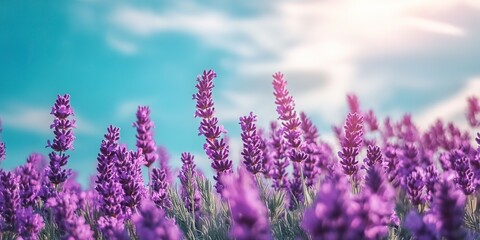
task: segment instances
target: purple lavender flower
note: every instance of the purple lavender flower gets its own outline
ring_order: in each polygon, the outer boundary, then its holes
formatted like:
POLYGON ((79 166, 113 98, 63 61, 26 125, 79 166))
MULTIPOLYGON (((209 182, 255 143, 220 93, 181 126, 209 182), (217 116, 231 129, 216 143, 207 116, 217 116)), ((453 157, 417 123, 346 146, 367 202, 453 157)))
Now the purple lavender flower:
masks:
POLYGON ((466 156, 462 156, 464 157, 458 158, 455 161, 455 170, 457 175, 454 180, 461 188, 463 191, 465 195, 469 195, 473 193, 475 191, 474 180, 474 174, 470 166, 470 162, 466 156))
MULTIPOLYGON (((116 152, 118 148, 118 144, 117 143, 120 137, 120 129, 110 125, 107 129, 107 133, 104 135, 105 139, 101 141, 100 152, 97 158, 98 162, 97 169, 98 172, 97 176, 95 189, 98 193, 100 197, 100 202, 99 206, 103 218, 113 218, 115 219, 120 218, 122 212, 121 208, 122 194, 121 184, 117 181, 117 173, 115 164, 116 158, 116 152)), ((114 226, 104 226, 104 229, 109 229, 114 226)), ((107 235, 106 231, 101 230, 107 235)), ((103 220, 107 223, 110 221, 103 220)))
POLYGON ((18 186, 19 180, 19 176, 12 172, 6 172, 0 169, 0 212, 4 222, 1 231, 15 231, 16 227, 17 221, 16 213, 20 207, 20 195, 18 186))
POLYGON ((74 114, 73 110, 70 105, 70 96, 66 94, 62 96, 58 95, 55 103, 52 109, 51 113, 55 118, 50 127, 54 132, 55 137, 53 142, 48 141, 47 146, 54 150, 49 154, 50 162, 46 171, 50 181, 52 183, 56 186, 66 181, 71 173, 71 170, 62 169, 67 163, 69 156, 64 153, 68 150, 73 149, 73 142, 75 139, 72 128, 75 128, 75 119, 67 119, 74 114))
POLYGON ((139 239, 146 240, 155 240, 159 239, 170 240, 177 240, 183 239, 182 233, 176 224, 174 220, 166 217, 164 212, 162 209, 158 209, 153 202, 152 202, 147 198, 145 198, 140 205, 138 213, 133 216, 132 220, 136 228, 136 233, 139 239))
POLYGON ((43 157, 41 154, 33 153, 27 159, 27 163, 24 165, 16 169, 16 173, 19 177, 19 185, 21 204, 24 207, 32 206, 33 207, 38 197, 38 193, 41 187, 41 174, 35 165, 39 163, 43 157))
POLYGON ((424 197, 423 198, 424 181, 422 175, 416 170, 414 170, 408 174, 406 181, 407 189, 407 194, 409 198, 413 205, 418 205, 423 203, 424 197))
POLYGON ((164 146, 158 146, 157 148, 157 152, 158 156, 160 169, 163 169, 161 170, 165 171, 166 177, 166 181, 170 184, 174 183, 173 182, 173 178, 174 178, 172 173, 170 170, 169 161, 170 163, 170 156, 167 150, 164 146))
POLYGON ((426 197, 426 201, 427 199, 430 203, 433 199, 435 188, 434 186, 438 179, 438 174, 435 165, 429 165, 425 170, 425 179, 426 197))
POLYGON ((272 82, 274 89, 275 103, 277 106, 276 110, 282 123, 283 129, 283 136, 286 140, 287 146, 288 147, 286 153, 288 158, 293 162, 303 162, 308 156, 303 150, 303 141, 302 141, 300 128, 301 122, 295 110, 295 104, 293 98, 290 94, 287 88, 287 82, 284 78, 282 73, 278 72, 273 75, 273 82, 272 82))
POLYGON ((434 222, 430 222, 431 216, 430 218, 428 214, 422 218, 419 214, 414 211, 411 211, 406 217, 404 223, 405 228, 411 231, 413 235, 413 239, 416 240, 434 240, 438 239, 437 233, 436 231, 434 222))
POLYGON ((243 148, 241 153, 243 157, 245 166, 248 171, 255 175, 256 174, 263 171, 262 166, 262 161, 263 153, 260 147, 260 138, 258 135, 256 125, 255 123, 257 118, 251 111, 250 115, 241 117, 240 120, 240 124, 242 131, 241 136, 243 143, 243 148))
POLYGON ((384 151, 385 157, 384 165, 388 178, 389 182, 391 182, 394 187, 398 187, 400 184, 399 174, 400 168, 400 163, 397 154, 397 147, 393 145, 387 145, 384 151))
POLYGON ((152 170, 151 191, 151 196, 152 200, 158 208, 162 208, 162 209, 166 208, 170 206, 170 202, 168 198, 167 191, 167 185, 168 187, 166 176, 166 172, 162 169, 157 168, 153 168, 152 170))
POLYGON ((352 113, 356 113, 360 114, 360 110, 358 98, 355 94, 347 94, 347 101, 349 108, 349 112, 352 113))
POLYGON ((303 132, 303 136, 305 140, 305 145, 304 150, 308 155, 307 159, 303 163, 305 182, 306 186, 309 187, 313 186, 314 181, 316 176, 318 172, 316 167, 320 153, 318 152, 319 146, 317 142, 318 136, 318 131, 313 123, 307 116, 304 112, 300 113, 301 124, 301 128, 303 132))
POLYGON ((412 143, 419 139, 419 133, 417 128, 413 122, 410 114, 405 114, 402 118, 402 119, 395 127, 396 132, 396 136, 403 141, 412 143))
POLYGON ((222 178, 222 181, 225 185, 222 195, 226 198, 229 204, 231 213, 232 225, 230 232, 231 237, 238 240, 251 239, 256 239, 261 240, 268 239, 272 239, 272 235, 268 221, 267 210, 263 202, 261 201, 259 193, 253 180, 244 169, 239 169, 237 176, 230 175, 222 178))
POLYGON ((136 114, 137 120, 133 125, 136 129, 137 133, 136 136, 137 140, 136 145, 139 149, 141 149, 144 156, 145 162, 145 166, 150 167, 158 158, 156 146, 153 136, 153 131, 154 125, 150 118, 150 110, 148 106, 139 106, 136 114))
POLYGON ((29 208, 23 208, 18 211, 16 216, 17 220, 17 224, 18 240, 35 240, 39 239, 38 235, 45 225, 42 216, 34 213, 31 207, 27 207, 29 208))
POLYGON ((78 207, 78 197, 74 194, 63 192, 58 194, 56 198, 50 198, 47 202, 46 206, 51 209, 53 213, 54 219, 60 231, 61 231, 62 239, 93 239, 93 233, 89 225, 85 221, 84 217, 76 214, 78 207))
POLYGON ((289 181, 289 188, 290 204, 289 206, 291 210, 295 209, 298 205, 298 204, 303 202, 304 198, 302 182, 301 170, 300 169, 301 163, 296 162, 292 162, 293 168, 292 174, 292 178, 289 181))
POLYGON ((344 171, 346 175, 353 176, 357 174, 358 168, 358 162, 355 158, 359 153, 362 143, 363 129, 362 131, 363 117, 356 113, 349 113, 347 116, 346 122, 344 127, 345 131, 345 136, 342 142, 342 151, 338 152, 338 156, 342 159, 340 162, 342 165, 344 171))
POLYGON ((437 229, 442 237, 446 239, 463 239, 465 235, 465 231, 463 228, 464 207, 465 207, 466 198, 462 191, 456 189, 453 182, 443 177, 437 183, 435 189, 435 196, 433 204, 433 211, 437 225, 437 229))
POLYGON ((358 207, 354 201, 346 195, 347 183, 343 178, 334 181, 334 179, 323 182, 312 206, 305 211, 302 222, 302 226, 310 235, 314 239, 324 239, 328 240, 339 239, 359 239, 361 236, 357 228, 352 227, 353 210, 358 207))
POLYGON ((183 152, 181 156, 181 160, 183 164, 180 172, 178 176, 180 180, 181 184, 181 195, 186 208, 189 212, 193 212, 196 216, 200 216, 201 205, 200 207, 201 201, 201 196, 198 187, 197 183, 195 180, 196 175, 194 160, 194 156, 187 152, 183 152))
POLYGON ((202 118, 199 129, 199 135, 203 135, 206 139, 206 143, 204 148, 209 159, 213 161, 211 165, 216 172, 216 176, 213 177, 216 182, 215 187, 218 193, 221 193, 223 187, 220 181, 220 177, 225 174, 228 174, 232 172, 232 161, 228 159, 229 151, 229 147, 226 142, 225 138, 221 138, 221 134, 225 132, 223 126, 218 124, 218 119, 214 115, 215 110, 212 96, 213 80, 216 76, 216 73, 212 70, 204 71, 202 75, 197 77, 197 83, 195 87, 199 90, 197 93, 193 95, 193 99, 196 100, 196 110, 194 116, 202 118))
POLYGON ((480 102, 479 102, 477 97, 473 96, 467 99, 468 103, 467 113, 466 114, 468 122, 469 123, 471 127, 476 127, 480 126, 480 122, 477 118, 480 113, 480 102))
POLYGON ((374 110, 370 110, 364 114, 364 121, 370 132, 373 132, 379 130, 379 127, 377 119, 373 111, 374 110))
POLYGON ((138 206, 144 197, 146 193, 146 191, 141 173, 141 167, 144 163, 143 155, 140 148, 137 152, 128 151, 125 146, 120 146, 116 152, 116 156, 117 160, 115 164, 117 171, 117 177, 120 184, 123 190, 123 199, 122 203, 123 209, 123 213, 127 216, 129 216, 135 212, 138 206))
POLYGON ((282 128, 278 128, 276 122, 272 122, 270 126, 271 128, 271 133, 270 137, 271 141, 270 144, 273 149, 273 160, 274 158, 272 169, 272 173, 271 173, 273 181, 273 187, 277 190, 282 189, 286 189, 288 185, 287 178, 288 173, 287 173, 286 169, 290 163, 285 159, 285 146, 283 138, 282 139, 283 132, 282 128))
POLYGON ((379 147, 374 145, 375 146, 369 145, 367 148, 367 158, 365 158, 364 162, 370 167, 374 166, 375 164, 379 164, 381 165, 383 161, 383 157, 381 151, 379 147))

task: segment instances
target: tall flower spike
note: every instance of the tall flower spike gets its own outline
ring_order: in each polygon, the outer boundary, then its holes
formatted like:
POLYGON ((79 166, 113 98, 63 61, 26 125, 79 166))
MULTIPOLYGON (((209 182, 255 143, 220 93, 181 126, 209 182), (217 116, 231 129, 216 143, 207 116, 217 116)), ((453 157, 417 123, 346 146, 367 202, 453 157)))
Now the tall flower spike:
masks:
POLYGON ((40 163, 41 159, 43 158, 41 154, 33 153, 27 159, 26 164, 16 169, 16 173, 18 174, 19 178, 19 188, 20 192, 21 204, 23 207, 34 206, 38 196, 41 186, 41 174, 38 170, 36 165, 40 163))
POLYGON ((50 182, 56 186, 66 181, 71 173, 71 170, 62 169, 67 163, 69 156, 64 153, 68 150, 73 149, 73 142, 75 139, 73 132, 75 125, 75 119, 67 119, 74 114, 73 110, 70 105, 70 96, 66 94, 64 95, 58 95, 55 103, 52 109, 51 113, 55 118, 50 127, 54 132, 55 137, 53 142, 48 141, 47 146, 54 150, 49 154, 50 162, 46 171, 50 182))
POLYGON ((132 124, 136 129, 137 132, 136 137, 137 138, 136 145, 139 149, 141 149, 144 156, 146 166, 150 167, 158 158, 156 145, 153 136, 153 131, 154 125, 150 118, 150 108, 147 106, 139 106, 136 115, 137 121, 132 124))
POLYGON ((186 208, 190 213, 194 212, 195 216, 200 216, 201 205, 201 195, 199 191, 197 183, 195 180, 197 175, 195 170, 194 157, 193 155, 187 152, 183 152, 181 156, 181 160, 183 164, 180 172, 178 176, 180 180, 181 184, 181 195, 186 208))
POLYGON ((17 220, 18 226, 17 224, 18 240, 38 240, 40 231, 44 228, 44 221, 42 217, 38 214, 33 213, 32 207, 21 209, 17 212, 17 220))
POLYGON ((239 169, 238 176, 231 175, 221 178, 225 185, 222 195, 227 199, 231 211, 232 225, 230 233, 231 237, 238 240, 254 239, 263 240, 272 239, 272 234, 269 226, 267 209, 261 199, 258 191, 250 174, 249 176, 244 169, 239 169))
POLYGON ((347 101, 349 108, 350 113, 356 113, 360 114, 360 110, 358 98, 355 94, 348 94, 347 97, 347 101))
POLYGON ((362 131, 363 117, 356 113, 349 113, 347 116, 346 122, 344 127, 345 131, 345 135, 342 142, 342 151, 338 152, 338 156, 342 159, 340 162, 342 166, 345 173, 350 176, 354 176, 358 170, 357 162, 356 158, 359 153, 362 143, 363 129, 362 131))
POLYGON ((301 123, 301 127, 305 141, 304 151, 308 154, 307 159, 303 162, 305 182, 306 186, 309 187, 313 186, 318 169, 316 168, 320 153, 319 150, 319 145, 317 141, 318 137, 318 130, 311 120, 307 116, 303 111, 300 114, 301 123))
POLYGON ((146 240, 156 240, 160 239, 171 240, 178 240, 183 239, 182 233, 178 227, 173 219, 169 219, 165 214, 164 210, 157 208, 153 202, 152 202, 147 198, 142 201, 142 202, 138 212, 131 218, 134 224, 136 229, 136 233, 139 239, 146 240))
POLYGON ((468 103, 467 113, 466 114, 468 122, 469 123, 471 127, 476 127, 480 126, 480 121, 478 120, 478 116, 480 113, 480 103, 477 97, 473 96, 467 99, 468 103))
POLYGON ((108 239, 112 239, 114 234, 119 228, 123 229, 122 222, 122 211, 121 207, 122 195, 122 189, 120 184, 117 179, 117 173, 115 165, 116 157, 116 152, 118 148, 118 141, 120 137, 120 129, 111 125, 107 129, 107 133, 105 134, 100 147, 100 152, 97 158, 98 161, 97 170, 98 171, 95 188, 99 195, 100 199, 99 204, 99 208, 101 215, 99 220, 101 224, 99 225, 104 237, 108 239))
POLYGON ((435 190, 435 195, 433 205, 433 211, 436 218, 437 228, 441 236, 447 239, 464 239, 465 235, 465 230, 463 227, 464 207, 465 207, 466 198, 462 191, 456 189, 453 183, 444 177, 437 182, 435 190))
POLYGON ((271 140, 270 144, 273 150, 273 159, 272 173, 271 173, 273 181, 273 187, 277 190, 282 189, 286 189, 288 185, 287 179, 288 173, 285 169, 288 167, 289 163, 285 157, 285 146, 284 141, 282 137, 283 131, 282 129, 278 127, 276 122, 272 122, 270 126, 271 128, 270 138, 271 140))
POLYGON ((242 132, 241 136, 243 143, 243 148, 241 154, 243 157, 246 169, 254 175, 262 171, 262 161, 263 153, 260 147, 260 137, 257 132, 257 128, 255 123, 257 118, 251 111, 250 114, 251 115, 240 117, 240 124, 242 132))
POLYGON ((228 159, 229 153, 229 147, 225 140, 227 139, 221 137, 221 133, 225 133, 223 126, 219 125, 217 117, 214 116, 215 110, 212 96, 213 80, 216 76, 216 73, 212 70, 204 71, 202 75, 197 77, 197 83, 195 87, 199 90, 197 93, 193 95, 193 99, 196 100, 196 110, 194 116, 202 118, 199 128, 199 135, 203 135, 206 139, 206 143, 204 144, 204 148, 209 159, 213 161, 211 165, 216 172, 216 176, 214 176, 214 180, 217 180, 215 186, 218 193, 221 193, 223 187, 220 181, 221 176, 232 172, 232 161, 228 159))
POLYGON ((127 217, 132 215, 136 210, 138 206, 144 197, 146 193, 146 191, 141 173, 141 165, 144 164, 143 156, 140 150, 137 152, 128 151, 125 146, 120 146, 117 151, 116 154, 117 161, 116 162, 117 176, 123 190, 123 199, 122 204, 123 208, 123 212, 127 217))
POLYGON ((151 192, 151 196, 152 200, 158 208, 164 209, 170 206, 170 202, 168 198, 167 192, 167 188, 168 184, 167 183, 166 174, 165 170, 157 168, 153 168, 152 171, 151 192))
POLYGON ((19 177, 15 173, 11 172, 6 172, 0 169, 0 179, 1 183, 0 190, 0 212, 4 222, 3 226, 1 226, 1 231, 15 231, 16 229, 17 220, 16 213, 20 207, 20 195, 18 185, 19 181, 19 177))
POLYGON ((276 110, 282 123, 283 129, 283 136, 286 140, 288 148, 286 152, 289 159, 293 162, 303 162, 308 156, 303 150, 303 141, 302 141, 300 128, 301 122, 295 110, 295 104, 293 98, 287 89, 287 82, 284 78, 282 73, 278 72, 273 75, 273 81, 272 83, 274 88, 275 104, 277 105, 276 110))
POLYGON ((461 188, 466 196, 471 194, 475 191, 474 178, 474 174, 470 166, 469 159, 465 156, 462 157, 455 160, 455 170, 457 174, 456 178, 454 180, 461 188))

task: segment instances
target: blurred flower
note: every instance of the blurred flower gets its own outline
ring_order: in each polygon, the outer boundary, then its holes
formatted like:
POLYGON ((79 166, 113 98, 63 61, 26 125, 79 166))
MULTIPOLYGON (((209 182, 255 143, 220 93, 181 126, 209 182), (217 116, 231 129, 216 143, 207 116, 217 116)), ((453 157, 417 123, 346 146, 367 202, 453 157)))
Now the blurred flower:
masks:
POLYGON ((468 105, 466 116, 467 116, 468 123, 469 123, 471 127, 476 127, 480 126, 480 122, 477 118, 480 113, 480 104, 478 99, 476 96, 472 96, 467 99, 468 105))
POLYGON ((407 194, 409 198, 413 205, 418 205, 422 203, 423 203, 424 199, 423 194, 424 185, 424 181, 422 176, 418 171, 414 169, 410 174, 409 173, 406 180, 407 190, 407 194))
POLYGON ((176 224, 174 220, 166 217, 164 210, 157 208, 153 202, 146 197, 142 202, 139 208, 137 213, 132 217, 132 221, 136 228, 136 233, 139 239, 146 240, 156 240, 160 239, 165 240, 178 240, 183 239, 182 233, 176 224))
POLYGON ((411 211, 406 217, 404 223, 404 227, 410 231, 411 231, 414 240, 433 240, 438 239, 438 238, 434 222, 429 222, 429 216, 425 216, 422 218, 417 212, 413 211, 411 211))
POLYGON ((367 166, 371 167, 377 164, 381 165, 383 162, 383 157, 381 151, 379 147, 375 145, 374 146, 370 145, 367 148, 367 158, 365 158, 364 163, 366 163, 367 166))
POLYGON ((27 162, 23 165, 17 168, 15 172, 19 177, 19 185, 21 204, 24 207, 32 206, 33 207, 38 197, 38 193, 41 187, 41 174, 38 170, 36 166, 40 162, 43 157, 41 154, 33 153, 27 158, 27 162))
POLYGON ((31 207, 23 208, 18 211, 16 216, 18 225, 17 224, 18 240, 35 240, 39 239, 39 235, 40 231, 44 228, 45 224, 44 223, 44 219, 38 214, 34 213, 31 207))
POLYGON ((243 169, 239 169, 237 175, 230 175, 222 178, 222 182, 226 185, 222 194, 228 202, 230 207, 232 222, 232 226, 230 232, 231 237, 238 240, 255 239, 259 240, 268 239, 272 239, 272 234, 270 229, 270 225, 268 221, 267 210, 264 204, 261 200, 258 190, 251 176, 243 169))
POLYGON ((466 201, 466 197, 462 191, 456 189, 454 183, 446 177, 442 177, 437 183, 435 187, 435 196, 433 200, 432 210, 435 217, 436 226, 441 236, 447 239, 463 239, 466 233, 463 227, 464 209, 466 201))

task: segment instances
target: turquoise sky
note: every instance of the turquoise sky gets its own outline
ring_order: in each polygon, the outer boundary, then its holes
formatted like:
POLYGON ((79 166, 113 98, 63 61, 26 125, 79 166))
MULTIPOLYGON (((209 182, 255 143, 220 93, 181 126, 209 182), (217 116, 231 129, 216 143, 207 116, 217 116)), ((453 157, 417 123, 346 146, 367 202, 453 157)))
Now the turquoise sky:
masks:
POLYGON ((45 147, 47 140, 54 137, 48 126, 52 120, 49 112, 57 94, 69 93, 78 123, 77 138, 68 166, 79 172, 79 179, 84 185, 95 171, 97 153, 106 127, 110 124, 121 127, 121 141, 134 148, 135 137, 132 125, 137 105, 150 105, 156 128, 156 142, 169 148, 173 166, 179 166, 179 156, 182 151, 194 152, 200 167, 208 173, 210 165, 202 150, 203 139, 197 135, 198 119, 193 118, 195 104, 192 99, 196 77, 204 69, 214 69, 218 74, 214 96, 220 121, 226 125, 232 145, 232 159, 239 159, 239 117, 253 111, 258 115, 261 127, 276 118, 270 81, 272 72, 281 71, 285 73, 298 108, 311 116, 327 140, 331 138, 330 125, 341 122, 346 112, 345 95, 350 92, 358 93, 363 109, 373 108, 379 116, 391 115, 398 118, 403 112, 412 112, 420 126, 425 127, 438 117, 464 124, 465 97, 480 92, 480 28, 480 7, 472 1, 458 1, 439 4, 434 1, 400 1, 390 5, 377 1, 366 1, 361 5, 346 2, 310 1, 275 1, 275 6, 248 1, 231 5, 218 1, 173 3, 76 1, 72 2, 0 1, 0 114, 4 127, 1 139, 7 144, 7 158, 1 165, 8 169, 22 164, 30 152, 49 153, 45 147))

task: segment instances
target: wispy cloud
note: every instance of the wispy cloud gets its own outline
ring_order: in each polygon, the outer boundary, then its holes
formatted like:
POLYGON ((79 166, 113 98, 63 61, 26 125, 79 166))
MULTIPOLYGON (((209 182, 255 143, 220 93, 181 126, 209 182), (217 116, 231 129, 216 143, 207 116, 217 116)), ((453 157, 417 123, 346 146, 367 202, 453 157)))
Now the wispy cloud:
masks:
POLYGON ((470 78, 467 82, 461 89, 445 99, 419 111, 417 120, 418 124, 422 129, 426 129, 438 119, 440 118, 446 121, 453 121, 458 124, 464 129, 467 129, 468 126, 465 115, 467 107, 467 98, 473 96, 478 96, 478 93, 480 93, 480 76, 470 78))
POLYGON ((106 40, 109 46, 123 54, 130 55, 137 53, 138 49, 138 47, 134 44, 121 39, 117 37, 115 37, 111 35, 107 35, 106 40))
MULTIPOLYGON (((0 117, 2 120, 5 128, 13 128, 34 133, 43 135, 47 135, 52 134, 52 130, 50 128, 51 123, 52 125, 53 117, 49 113, 49 108, 38 107, 26 105, 18 103, 14 103, 7 106, 5 111, 0 112, 0 117)), ((92 134, 96 134, 96 128, 93 123, 75 114, 76 123, 77 127, 75 130, 76 133, 92 135, 92 134)))
POLYGON ((260 109, 261 113, 271 115, 271 111, 255 106, 260 102, 271 101, 272 96, 264 92, 251 90, 251 86, 257 85, 259 81, 271 81, 270 75, 279 69, 285 72, 299 109, 307 111, 329 122, 336 122, 343 118, 345 107, 345 93, 355 92, 365 101, 379 104, 389 98, 394 91, 421 86, 425 88, 434 87, 435 81, 426 80, 412 84, 410 80, 398 81, 397 72, 378 72, 373 81, 366 82, 361 80, 373 77, 363 72, 362 64, 365 59, 381 56, 403 56, 408 53, 412 58, 433 52, 445 51, 444 45, 431 43, 457 41, 470 36, 470 31, 474 31, 471 20, 458 20, 458 16, 468 8, 471 12, 472 1, 403 1, 387 2, 379 0, 370 0, 360 2, 330 1, 282 1, 270 7, 268 11, 247 17, 239 17, 217 9, 208 9, 199 5, 190 4, 160 12, 128 6, 122 6, 113 11, 109 19, 113 25, 130 34, 140 37, 146 37, 165 32, 182 32, 202 40, 207 46, 223 49, 237 55, 236 59, 225 64, 244 82, 236 84, 234 89, 226 90, 225 95, 232 95, 226 98, 230 102, 219 108, 227 109, 224 117, 231 120, 237 118, 233 110, 260 109), (294 78, 300 75, 307 81, 294 78))

